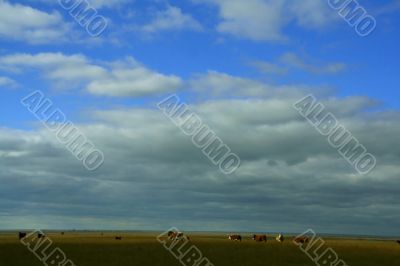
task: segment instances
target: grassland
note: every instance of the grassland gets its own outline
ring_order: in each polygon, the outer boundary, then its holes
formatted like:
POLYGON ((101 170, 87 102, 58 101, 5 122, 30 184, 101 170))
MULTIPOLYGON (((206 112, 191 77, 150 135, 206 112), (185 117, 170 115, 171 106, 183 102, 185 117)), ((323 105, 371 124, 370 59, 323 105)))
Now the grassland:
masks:
MULTIPOLYGON (((100 233, 80 234, 67 233, 63 236, 56 234, 48 234, 55 246, 60 247, 77 266, 128 266, 141 265, 158 266, 181 265, 156 239, 156 234, 118 234, 122 236, 122 242, 114 239, 117 234, 107 234, 101 235, 100 233)), ((192 235, 192 243, 199 248, 206 257, 216 266, 259 266, 282 266, 291 265, 310 266, 315 265, 300 249, 289 241, 280 244, 274 240, 266 243, 257 243, 247 238, 240 242, 231 242, 223 235, 192 235)), ((366 240, 324 239, 329 247, 333 248, 344 261, 350 266, 371 266, 400 265, 400 245, 392 241, 366 240)), ((43 265, 29 250, 18 241, 16 234, 2 234, 0 238, 0 266, 39 266, 43 265)))

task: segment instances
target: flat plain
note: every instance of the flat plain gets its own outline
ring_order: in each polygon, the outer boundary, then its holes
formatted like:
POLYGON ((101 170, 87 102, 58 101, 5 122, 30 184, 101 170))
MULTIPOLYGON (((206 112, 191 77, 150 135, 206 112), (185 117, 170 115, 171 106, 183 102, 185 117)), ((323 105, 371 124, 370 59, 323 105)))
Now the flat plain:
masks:
MULTIPOLYGON (((183 265, 167 250, 156 239, 157 233, 152 234, 148 233, 70 233, 66 232, 64 236, 59 233, 50 233, 46 235, 53 241, 53 247, 60 247, 65 253, 77 266, 126 266, 131 265, 168 266, 183 265), (123 240, 116 240, 114 236, 121 236, 123 240)), ((230 242, 225 235, 209 234, 189 234, 191 238, 191 245, 195 246, 216 266, 248 266, 281 266, 292 265, 309 266, 316 265, 313 261, 288 239, 281 244, 271 238, 265 243, 257 243, 245 235, 242 242, 230 242)), ((331 247, 348 266, 371 266, 400 265, 400 245, 396 241, 382 240, 359 240, 324 238, 327 247, 331 247)), ((19 242, 17 234, 0 234, 0 266, 40 266, 44 264, 23 245, 19 242)))

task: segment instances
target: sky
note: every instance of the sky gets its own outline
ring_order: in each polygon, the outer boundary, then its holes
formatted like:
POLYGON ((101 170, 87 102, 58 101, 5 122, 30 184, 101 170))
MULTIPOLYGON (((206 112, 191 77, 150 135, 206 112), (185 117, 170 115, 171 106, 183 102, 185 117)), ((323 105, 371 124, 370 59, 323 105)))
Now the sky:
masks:
POLYGON ((399 169, 400 149, 397 142, 400 131, 399 52, 400 0, 357 1, 376 22, 376 28, 367 36, 360 36, 326 0, 170 0, 88 0, 89 5, 107 22, 105 30, 94 37, 57 0, 0 0, 0 156, 0 229, 73 229, 164 230, 174 227, 189 231, 302 232, 310 228, 321 233, 400 236, 400 182, 399 169), (224 142, 242 160, 239 169, 230 175, 223 174, 156 105, 171 94, 177 94, 224 142), (315 96, 377 159, 377 166, 369 173, 361 176, 292 105, 310 93, 315 96), (104 164, 95 171, 88 171, 20 101, 35 90, 41 91, 105 156, 104 164))

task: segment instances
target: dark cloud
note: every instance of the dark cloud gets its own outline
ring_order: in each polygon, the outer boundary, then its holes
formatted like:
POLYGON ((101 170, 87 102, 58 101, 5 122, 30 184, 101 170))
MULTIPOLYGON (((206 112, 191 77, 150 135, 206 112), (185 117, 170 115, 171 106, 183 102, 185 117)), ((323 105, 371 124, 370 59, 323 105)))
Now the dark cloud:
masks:
POLYGON ((91 123, 77 125, 105 155, 105 164, 95 172, 88 172, 46 129, 27 132, 4 128, 0 130, 0 199, 0 212, 5 218, 0 221, 1 228, 58 228, 163 229, 174 226, 187 230, 283 231, 296 232, 311 228, 317 231, 331 233, 384 234, 399 235, 400 218, 396 211, 400 207, 399 148, 396 144, 400 131, 398 124, 399 112, 369 111, 374 105, 371 99, 356 97, 344 99, 322 98, 327 107, 378 159, 376 170, 362 177, 329 145, 326 138, 321 136, 292 107, 301 89, 291 91, 288 87, 285 91, 271 91, 271 95, 256 98, 208 100, 191 104, 192 108, 242 160, 242 165, 235 174, 227 176, 221 173, 162 112, 155 107, 145 107, 94 112, 91 123))

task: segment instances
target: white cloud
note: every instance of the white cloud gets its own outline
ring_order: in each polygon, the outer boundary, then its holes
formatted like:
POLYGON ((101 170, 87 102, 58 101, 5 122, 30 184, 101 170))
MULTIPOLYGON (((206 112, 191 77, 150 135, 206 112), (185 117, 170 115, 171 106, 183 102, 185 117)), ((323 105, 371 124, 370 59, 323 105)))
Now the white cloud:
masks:
MULTIPOLYGON (((86 1, 93 7, 98 8, 102 8, 106 7, 109 8, 114 8, 119 7, 130 2, 131 0, 85 0, 86 1)), ((32 2, 36 2, 41 1, 39 2, 45 3, 51 5, 59 5, 59 0, 27 0, 25 1, 32 2)), ((82 0, 78 2, 82 2, 83 0, 82 0)))
POLYGON ((287 39, 283 32, 285 27, 294 22, 303 27, 310 28, 319 28, 327 26, 330 22, 337 19, 334 14, 329 8, 329 4, 319 0, 296 1, 288 0, 249 0, 245 1, 239 0, 191 0, 197 3, 206 3, 216 5, 219 9, 220 17, 222 21, 216 26, 219 32, 231 34, 240 38, 246 38, 257 41, 281 41, 287 39))
POLYGON ((141 30, 147 33, 153 33, 162 31, 175 30, 181 30, 185 29, 192 30, 202 30, 201 24, 188 14, 184 14, 180 8, 172 6, 167 6, 166 10, 160 11, 156 11, 154 20, 147 24, 140 27, 141 30))
POLYGON ((112 8, 118 7, 122 5, 130 2, 132 0, 88 0, 89 3, 93 6, 99 8, 103 7, 112 8))
POLYGON ((285 64, 290 67, 300 69, 311 73, 318 74, 334 74, 342 71, 346 69, 346 65, 343 63, 330 63, 323 65, 319 64, 319 65, 306 62, 297 55, 293 53, 287 53, 283 55, 282 56, 280 60, 285 64))
POLYGON ((17 87, 17 82, 14 80, 10 78, 6 77, 0 76, 0 87, 10 88, 14 88, 17 87))
POLYGON ((333 63, 331 62, 327 63, 323 63, 318 60, 308 57, 304 59, 294 53, 289 52, 280 56, 275 62, 271 62, 256 60, 248 62, 248 65, 253 67, 263 74, 267 74, 280 75, 287 74, 291 69, 295 69, 300 70, 314 74, 335 74, 346 70, 347 65, 343 63, 333 63))
POLYGON ((119 96, 141 96, 177 90, 182 85, 182 81, 179 77, 172 75, 165 75, 149 69, 137 62, 132 58, 128 58, 122 62, 106 63, 95 63, 81 54, 69 55, 65 55, 61 53, 41 53, 36 55, 26 54, 16 54, 0 57, 0 68, 12 71, 17 71, 21 69, 36 69, 42 72, 42 78, 55 82, 58 87, 65 89, 85 88, 89 92, 96 95, 119 96))
POLYGON ((282 16, 284 5, 284 1, 282 0, 273 1, 255 0, 241 1, 243 0, 195 0, 198 2, 203 2, 215 4, 219 7, 222 20, 217 27, 218 31, 235 35, 235 36, 249 38, 253 40, 261 41, 265 40, 272 41, 281 40, 285 38, 281 33, 282 28, 286 23, 286 18, 282 16))
POLYGON ((151 70, 145 67, 131 59, 127 59, 128 62, 126 66, 113 68, 110 72, 98 79, 93 81, 87 86, 87 89, 91 94, 122 97, 125 96, 142 96, 167 92, 176 91, 182 84, 182 80, 178 77, 174 75, 165 75, 151 70))
POLYGON ((248 65, 253 67, 257 69, 259 71, 266 74, 275 74, 280 75, 287 74, 288 70, 286 67, 280 66, 280 65, 264 61, 256 60, 248 62, 248 65))
POLYGON ((287 7, 293 14, 296 20, 300 26, 307 28, 324 28, 330 24, 328 23, 333 23, 337 20, 339 20, 339 16, 333 10, 329 8, 328 1, 314 0, 303 0, 301 1, 291 1, 287 3, 287 7))
POLYGON ((212 96, 217 97, 242 96, 248 96, 252 97, 257 96, 264 96, 270 93, 271 87, 263 83, 253 80, 245 78, 233 76, 227 74, 214 71, 210 71, 206 74, 200 74, 195 76, 189 81, 190 87, 202 97, 201 95, 208 97, 212 96))
POLYGON ((0 0, 0 38, 4 38, 25 41, 32 44, 39 44, 65 41, 70 31, 69 25, 63 21, 62 17, 58 12, 48 13, 35 9, 31 7, 19 4, 11 4, 4 0, 0 0))

